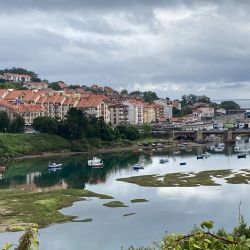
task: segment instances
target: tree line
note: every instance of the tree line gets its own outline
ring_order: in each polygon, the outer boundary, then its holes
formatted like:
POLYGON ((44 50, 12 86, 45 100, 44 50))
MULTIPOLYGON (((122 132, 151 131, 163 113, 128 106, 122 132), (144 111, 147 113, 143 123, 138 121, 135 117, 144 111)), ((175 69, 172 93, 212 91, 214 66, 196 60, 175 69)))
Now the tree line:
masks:
POLYGON ((68 139, 94 138, 98 138, 105 141, 115 141, 121 139, 135 140, 139 138, 139 130, 135 126, 129 125, 120 125, 114 128, 110 125, 104 122, 103 117, 97 118, 94 116, 87 116, 84 112, 80 110, 75 108, 71 108, 68 113, 65 120, 59 121, 53 118, 49 117, 38 117, 33 120, 33 128, 38 131, 42 133, 55 134, 68 139))
POLYGON ((2 111, 0 111, 0 132, 2 132, 7 133, 5 132, 14 133, 20 133, 24 132, 25 121, 24 120, 21 116, 17 116, 14 120, 11 121, 8 116, 6 112, 2 111))

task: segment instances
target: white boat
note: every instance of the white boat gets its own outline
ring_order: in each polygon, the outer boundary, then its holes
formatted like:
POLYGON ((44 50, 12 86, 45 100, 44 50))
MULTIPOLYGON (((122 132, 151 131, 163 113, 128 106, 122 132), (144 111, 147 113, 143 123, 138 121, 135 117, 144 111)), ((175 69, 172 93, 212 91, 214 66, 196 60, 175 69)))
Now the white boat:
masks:
POLYGON ((208 152, 206 152, 201 155, 206 158, 210 156, 211 154, 208 152))
POLYGON ((235 152, 242 153, 249 153, 250 152, 250 148, 243 148, 239 146, 235 146, 234 149, 235 152))
POLYGON ((51 164, 51 163, 48 164, 48 168, 61 168, 62 166, 62 164, 60 163, 58 164, 54 162, 54 163, 51 164))
POLYGON ((216 152, 223 152, 225 148, 223 147, 217 147, 213 150, 216 152))
POLYGON ((97 167, 103 167, 103 161, 102 160, 97 158, 98 157, 93 157, 93 159, 92 160, 88 160, 88 166, 97 167))

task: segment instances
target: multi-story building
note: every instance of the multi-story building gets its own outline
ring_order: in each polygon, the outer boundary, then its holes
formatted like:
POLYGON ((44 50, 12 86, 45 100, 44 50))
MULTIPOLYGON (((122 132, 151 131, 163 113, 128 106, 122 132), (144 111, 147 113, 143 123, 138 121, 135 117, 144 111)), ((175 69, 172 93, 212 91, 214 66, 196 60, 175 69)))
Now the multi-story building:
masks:
POLYGON ((28 124, 32 124, 34 119, 37 117, 42 116, 44 116, 45 112, 45 110, 43 106, 34 104, 30 104, 18 103, 5 100, 1 100, 3 101, 0 101, 0 111, 5 111, 10 119, 11 120, 15 119, 19 114, 25 120, 25 124, 28 125, 28 124))
POLYGON ((128 106, 125 105, 121 103, 116 103, 118 104, 113 104, 109 105, 110 115, 110 120, 111 124, 115 126, 118 125, 123 124, 127 124, 128 122, 128 106))
POLYGON ((65 118, 67 114, 70 109, 71 108, 75 108, 77 105, 79 101, 79 100, 75 98, 71 99, 73 98, 67 98, 62 104, 62 108, 63 118, 65 118))
POLYGON ((156 114, 154 105, 149 103, 144 103, 143 110, 143 123, 151 123, 156 122, 156 114))
POLYGON ((168 100, 164 99, 161 99, 153 101, 155 102, 155 103, 163 106, 163 114, 164 112, 163 116, 167 119, 171 119, 173 116, 173 106, 168 100))
POLYGON ((198 108, 193 110, 193 117, 200 119, 205 118, 203 119, 209 118, 210 118, 210 119, 214 117, 214 108, 206 107, 200 107, 198 108))
POLYGON ((91 96, 86 98, 82 98, 76 106, 76 108, 81 109, 85 114, 89 116, 102 117, 106 123, 109 123, 110 121, 110 112, 108 108, 108 106, 105 102, 103 98, 97 95, 93 96, 91 96))
POLYGON ((46 82, 27 82, 23 84, 23 88, 24 87, 28 89, 35 90, 47 89, 48 87, 48 83, 46 82))
POLYGON ((3 76, 4 76, 6 80, 17 82, 30 82, 31 80, 31 76, 22 74, 5 73, 4 73, 3 76))
POLYGON ((127 106, 128 106, 128 123, 131 124, 143 124, 143 103, 141 101, 135 100, 127 100, 122 103, 127 106))

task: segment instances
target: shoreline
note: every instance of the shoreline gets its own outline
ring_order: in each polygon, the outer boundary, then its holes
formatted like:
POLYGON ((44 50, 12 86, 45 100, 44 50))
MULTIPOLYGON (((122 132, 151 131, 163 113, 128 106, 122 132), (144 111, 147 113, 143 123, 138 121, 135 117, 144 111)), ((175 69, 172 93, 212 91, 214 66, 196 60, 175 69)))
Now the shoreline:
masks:
MULTIPOLYGON (((122 147, 123 146, 114 147, 110 147, 104 148, 106 147, 99 148, 95 148, 88 151, 83 151, 73 152, 69 151, 53 152, 44 152, 33 154, 29 154, 15 157, 8 159, 8 161, 15 160, 29 159, 38 158, 43 158, 61 156, 69 156, 82 155, 86 155, 96 153, 102 154, 108 153, 112 153, 133 152, 142 152, 147 153, 152 152, 152 148, 139 146, 137 141, 137 144, 134 144, 130 146, 126 146, 122 147)), ((173 143, 169 145, 165 146, 165 150, 159 151, 157 152, 165 152, 170 150, 168 149, 173 149, 170 151, 177 150, 182 150, 177 146, 181 144, 181 143, 177 141, 173 141, 173 143)), ((208 145, 208 143, 203 144, 199 144, 194 142, 191 142, 187 145, 192 148, 203 147, 208 145)))

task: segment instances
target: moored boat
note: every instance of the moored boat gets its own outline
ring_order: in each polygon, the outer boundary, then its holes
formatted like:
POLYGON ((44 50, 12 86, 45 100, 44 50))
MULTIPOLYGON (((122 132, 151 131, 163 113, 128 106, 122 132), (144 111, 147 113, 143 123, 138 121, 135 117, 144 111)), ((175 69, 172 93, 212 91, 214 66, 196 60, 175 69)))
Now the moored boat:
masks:
POLYGON ((88 160, 88 166, 97 167, 103 167, 103 165, 104 165, 102 160, 96 157, 92 157, 94 158, 92 160, 88 160))
POLYGON ((51 164, 51 163, 48 164, 48 168, 62 168, 62 164, 60 162, 59 164, 54 162, 54 163, 51 164))
POLYGON ((159 162, 160 162, 160 164, 168 163, 170 161, 166 158, 161 158, 159 162))
POLYGON ((144 169, 144 166, 140 164, 134 164, 133 166, 133 170, 137 170, 144 169))
POLYGON ((186 165, 188 163, 184 162, 181 162, 180 165, 186 165))
POLYGON ((174 151, 173 154, 176 155, 180 155, 181 153, 181 151, 174 151))
POLYGON ((238 154, 237 157, 238 159, 242 158, 246 158, 246 153, 241 153, 243 154, 238 154))
POLYGON ((208 152, 206 152, 201 155, 206 158, 210 156, 211 154, 208 152))

